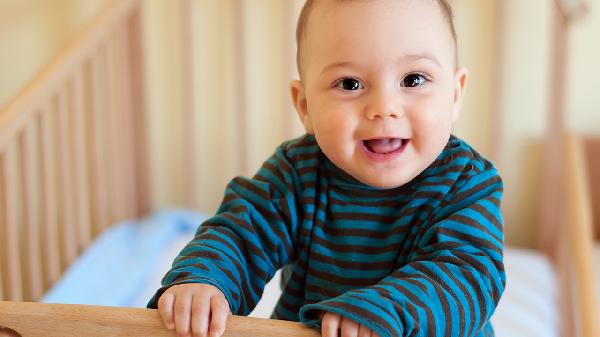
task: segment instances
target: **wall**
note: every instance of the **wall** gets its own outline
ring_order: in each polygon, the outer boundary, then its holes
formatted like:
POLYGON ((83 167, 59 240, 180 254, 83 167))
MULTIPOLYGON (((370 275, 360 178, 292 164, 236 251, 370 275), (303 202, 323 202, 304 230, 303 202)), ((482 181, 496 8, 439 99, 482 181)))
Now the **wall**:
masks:
POLYGON ((0 4, 0 45, 3 49, 0 53, 0 106, 4 105, 12 97, 27 83, 31 80, 43 65, 48 62, 53 55, 59 51, 100 8, 107 1, 103 0, 55 0, 51 1, 35 0, 2 0, 0 4))
POLYGON ((543 137, 545 137, 548 93, 551 49, 552 15, 552 1, 542 0, 521 1, 517 0, 505 0, 505 17, 502 46, 502 84, 500 88, 501 100, 500 110, 502 117, 501 125, 503 142, 501 155, 497 164, 503 176, 505 184, 504 213, 507 242, 514 244, 535 246, 541 211, 541 179, 543 175, 543 137))
POLYGON ((236 174, 252 175, 281 141, 302 134, 289 99, 289 83, 295 76, 294 31, 295 19, 290 19, 299 13, 301 1, 264 0, 243 2, 231 0, 213 1, 160 1, 146 2, 146 16, 149 82, 149 104, 151 120, 153 181, 155 189, 155 203, 157 207, 187 206, 211 213, 215 211, 222 197, 225 185, 236 174), (184 101, 183 72, 193 72, 193 99, 189 108, 184 101), (193 43, 188 46, 181 35, 185 28, 184 13, 190 13, 193 43), (182 48, 192 52, 193 69, 184 69, 182 48), (245 111, 248 117, 245 124, 240 126, 239 111, 245 111), (196 161, 189 162, 189 149, 194 149, 196 161), (191 193, 195 201, 191 204, 185 201, 191 193), (188 133, 189 123, 193 124, 194 134, 188 133), (243 158, 237 155, 240 150, 245 154, 243 158), (219 158, 208 163, 206 158, 219 158), (191 179, 193 171, 198 178, 191 179))
POLYGON ((566 85, 567 91, 567 121, 569 128, 581 133, 600 136, 600 44, 597 43, 600 30, 600 0, 587 0, 588 6, 592 9, 589 13, 576 22, 572 24, 571 29, 569 48, 568 80, 566 85))
POLYGON ((455 128, 455 133, 473 145, 484 155, 488 157, 494 156, 490 134, 492 133, 492 116, 498 98, 495 93, 499 85, 496 75, 498 59, 497 36, 499 35, 497 17, 494 12, 498 5, 496 0, 478 1, 476 5, 470 0, 455 0, 451 2, 455 13, 455 24, 458 38, 459 60, 459 65, 466 67, 469 71, 469 77, 463 109, 455 128))

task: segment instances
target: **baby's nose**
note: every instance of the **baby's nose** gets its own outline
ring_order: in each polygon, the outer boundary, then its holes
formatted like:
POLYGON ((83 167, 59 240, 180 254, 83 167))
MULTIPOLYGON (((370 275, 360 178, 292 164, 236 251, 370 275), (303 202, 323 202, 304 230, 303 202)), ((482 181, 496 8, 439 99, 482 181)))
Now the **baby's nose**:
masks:
POLYGON ((400 99, 397 95, 390 95, 380 94, 378 95, 373 95, 374 97, 370 100, 368 105, 366 108, 366 117, 370 120, 377 118, 400 118, 403 114, 402 105, 400 99))

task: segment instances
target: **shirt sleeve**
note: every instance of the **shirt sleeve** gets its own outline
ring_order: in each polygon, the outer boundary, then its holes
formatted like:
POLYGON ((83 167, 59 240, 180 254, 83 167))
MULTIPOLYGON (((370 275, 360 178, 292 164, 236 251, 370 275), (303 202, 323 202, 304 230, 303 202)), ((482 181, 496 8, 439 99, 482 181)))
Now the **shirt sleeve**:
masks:
POLYGON ((300 313, 301 321, 310 326, 320 326, 318 311, 329 311, 348 317, 368 327, 383 337, 400 336, 475 336, 485 328, 501 297, 506 281, 503 263, 503 237, 500 204, 503 189, 502 182, 495 169, 472 176, 442 205, 440 216, 424 229, 418 238, 416 248, 410 255, 407 263, 373 286, 350 291, 334 298, 302 307, 300 313))
POLYGON ((292 169, 280 147, 277 152, 265 162, 259 171, 252 179, 237 177, 228 184, 223 201, 215 216, 207 220, 199 227, 193 240, 185 246, 162 281, 162 286, 148 303, 148 308, 156 308, 158 299, 166 289, 174 285, 186 283, 201 283, 210 284, 220 289, 227 299, 234 314, 247 315, 256 305, 261 296, 265 285, 273 276, 277 270, 294 258, 297 228, 296 205, 294 199, 292 169))

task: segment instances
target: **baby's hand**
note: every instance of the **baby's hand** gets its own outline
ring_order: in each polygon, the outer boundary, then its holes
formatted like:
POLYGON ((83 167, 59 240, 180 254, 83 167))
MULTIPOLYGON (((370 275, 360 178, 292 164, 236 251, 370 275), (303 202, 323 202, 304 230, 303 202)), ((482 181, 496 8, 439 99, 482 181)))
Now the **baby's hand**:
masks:
POLYGON ((229 304, 222 292, 217 288, 208 284, 188 283, 173 286, 167 289, 161 296, 158 301, 158 309, 165 325, 170 330, 175 329, 178 337, 186 337, 190 336, 197 337, 219 337, 223 334, 227 317, 230 312, 229 308, 229 304))
POLYGON ((380 336, 365 326, 360 324, 349 318, 329 312, 326 312, 322 317, 321 332, 323 337, 378 337, 380 336))

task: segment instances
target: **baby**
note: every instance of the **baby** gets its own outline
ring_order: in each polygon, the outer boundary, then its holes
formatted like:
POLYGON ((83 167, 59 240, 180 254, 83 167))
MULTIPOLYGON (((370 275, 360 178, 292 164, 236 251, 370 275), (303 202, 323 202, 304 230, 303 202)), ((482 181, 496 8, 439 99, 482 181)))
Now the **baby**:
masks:
POLYGON ((252 179, 237 177, 230 182, 217 214, 202 224, 193 240, 180 253, 148 307, 158 308, 165 325, 179 336, 221 336, 229 313, 247 315, 257 305, 265 286, 277 270, 284 267, 283 292, 271 317, 300 322, 320 329, 323 337, 410 336, 494 336, 489 320, 504 290, 503 238, 501 213, 502 182, 494 166, 466 143, 450 134, 458 116, 467 79, 466 69, 457 67, 456 42, 451 9, 445 0, 308 0, 301 14, 297 30, 299 79, 291 83, 291 96, 307 135, 281 144, 252 179))

